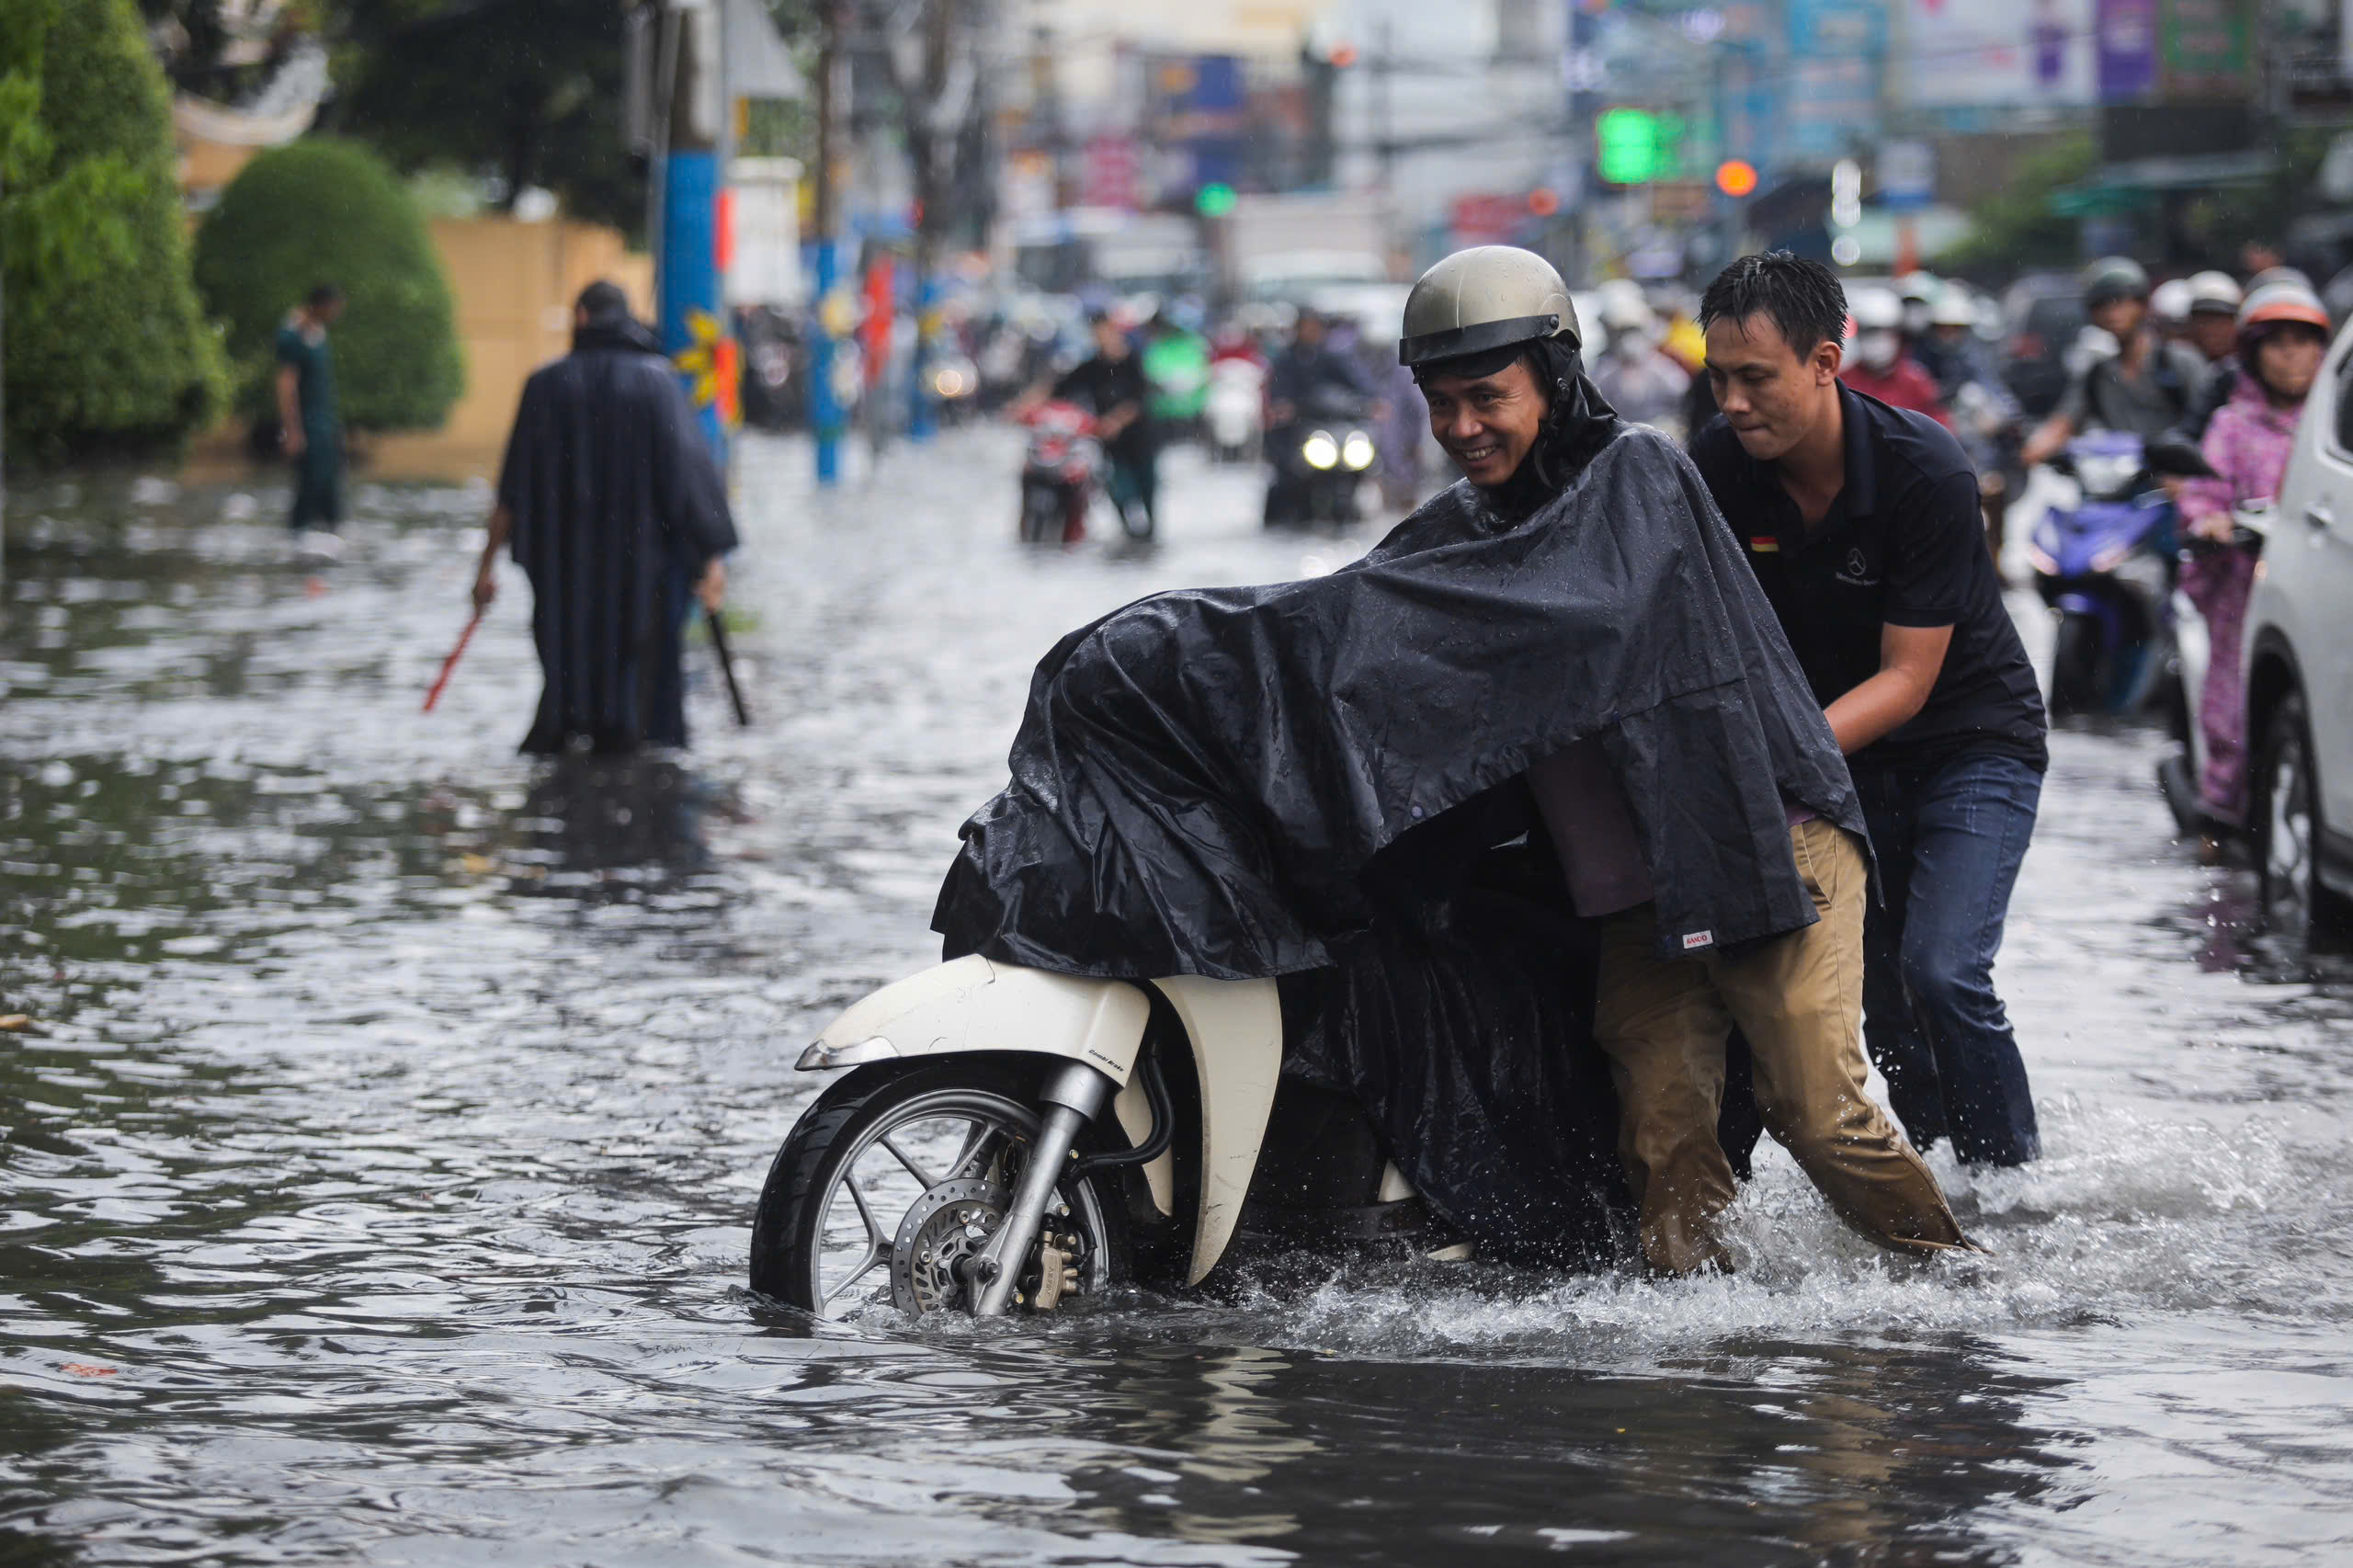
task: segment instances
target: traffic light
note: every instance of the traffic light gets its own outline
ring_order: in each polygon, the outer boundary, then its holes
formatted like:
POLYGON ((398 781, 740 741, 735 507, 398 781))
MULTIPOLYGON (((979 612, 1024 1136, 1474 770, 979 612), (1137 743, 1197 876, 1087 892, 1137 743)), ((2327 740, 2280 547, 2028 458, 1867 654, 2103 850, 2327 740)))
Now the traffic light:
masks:
POLYGON ((1221 218, 1232 213, 1236 204, 1236 193, 1231 186, 1221 182, 1213 182, 1199 187, 1195 199, 1196 210, 1200 217, 1212 219, 1221 218))
POLYGON ((1660 116, 1640 109, 1619 107, 1601 113, 1596 119, 1598 174, 1605 182, 1622 185, 1642 184, 1657 177, 1662 169, 1660 116))
POLYGON ((1759 182, 1758 172, 1753 165, 1745 160, 1730 159, 1719 165, 1714 176, 1717 188, 1726 196, 1736 199, 1747 197, 1756 190, 1759 182))

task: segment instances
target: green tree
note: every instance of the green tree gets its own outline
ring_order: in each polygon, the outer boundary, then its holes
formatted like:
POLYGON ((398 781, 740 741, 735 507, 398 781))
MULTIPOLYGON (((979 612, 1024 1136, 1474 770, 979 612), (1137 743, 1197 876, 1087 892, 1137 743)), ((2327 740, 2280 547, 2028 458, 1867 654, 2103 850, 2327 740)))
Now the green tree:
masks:
POLYGON ((1972 237, 1939 258, 1941 264, 1956 270, 1989 269, 2005 273, 2029 267, 2069 267, 2082 259, 2079 219, 2053 211, 2051 199, 2058 190, 2088 177, 2099 164, 2097 138, 2085 132, 2073 134, 2022 160, 2013 177, 2000 192, 1972 210, 1972 237))
POLYGON ((353 428, 398 429, 437 426, 464 388, 463 358, 455 333, 451 295, 422 217, 391 170, 373 153, 352 143, 313 137, 258 154, 225 190, 198 235, 195 275, 210 310, 224 324, 241 410, 255 416, 270 411, 275 335, 288 312, 318 282, 334 282, 346 292, 347 306, 333 337, 343 420, 353 428))
POLYGON ((616 0, 343 0, 335 64, 340 95, 329 109, 333 130, 369 142, 405 173, 445 164, 495 180, 506 207, 528 186, 552 189, 571 214, 634 232, 642 228, 646 185, 628 149, 622 119, 626 7, 616 0))
POLYGON ((219 407, 223 379, 218 347, 197 305, 173 169, 167 93, 131 0, 0 0, 0 292, 5 294, 6 429, 12 453, 37 461, 168 446, 201 426, 219 407))

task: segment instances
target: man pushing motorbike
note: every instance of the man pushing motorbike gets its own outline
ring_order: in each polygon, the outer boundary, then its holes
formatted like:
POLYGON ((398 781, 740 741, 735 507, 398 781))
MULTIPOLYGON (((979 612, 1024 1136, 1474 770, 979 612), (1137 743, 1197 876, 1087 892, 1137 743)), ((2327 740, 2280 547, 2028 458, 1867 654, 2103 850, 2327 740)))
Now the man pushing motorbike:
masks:
MULTIPOLYGON (((1849 1224, 1892 1247, 1927 1251, 1965 1244, 1934 1179, 1867 1093, 1859 1031, 1862 929, 1870 883, 1860 821, 1834 737, 1816 714, 1792 712, 1778 742, 1834 786, 1834 798, 1808 800, 1771 780, 1782 823, 1743 822, 1723 838, 1745 866, 1686 867, 1650 852, 1633 802, 1625 732, 1587 733, 1535 763, 1527 775, 1580 916, 1604 921, 1596 1032, 1620 1096, 1621 1143, 1648 1264, 1670 1274, 1730 1264, 1711 1221, 1733 1199, 1733 1174, 1717 1138, 1727 1033, 1737 1024, 1750 1041, 1757 1104, 1765 1123, 1849 1224), (1662 915, 1718 875, 1797 880, 1807 903, 1762 919, 1741 941, 1662 915), (1662 885, 1691 875, 1699 888, 1662 885)), ((1605 465, 1647 472, 1656 501, 1610 519, 1617 551, 1635 555, 1729 542, 1725 522, 1697 493, 1697 474, 1673 445, 1621 425, 1583 372, 1574 312, 1558 273, 1531 252, 1490 246, 1452 256, 1424 276, 1408 301, 1400 351, 1429 401, 1433 433, 1503 526, 1533 519, 1605 465)), ((1721 777, 1679 773, 1644 812, 1698 835, 1731 825, 1719 812, 1769 759, 1723 752, 1703 765, 1721 777)), ((1722 586, 1750 612, 1731 624, 1743 665, 1781 691, 1803 686, 1792 654, 1747 584, 1735 577, 1722 586)))
MULTIPOLYGON (((1012 784, 971 820, 934 915, 948 952, 1086 977, 1264 979, 1341 966, 1380 920, 1380 866, 1445 822, 1470 824, 1487 845, 1550 828, 1573 907, 1602 928, 1597 1033, 1620 1092, 1621 1147, 1647 1263, 1669 1274, 1731 1265, 1714 1221, 1733 1197, 1732 1165, 1716 1137, 1729 1030, 1746 1030, 1762 1118, 1850 1224, 1890 1247, 1922 1254, 1968 1246, 1934 1180, 1866 1093, 1859 1026, 1865 863, 1859 801, 1827 723, 1699 474, 1665 437, 1620 420, 1583 372, 1574 312, 1559 274, 1531 252, 1488 246, 1453 256, 1424 277, 1408 301, 1401 354, 1431 401, 1433 431, 1466 473, 1358 561, 1325 575, 1264 586, 1182 590, 1142 599, 1063 639, 1040 665, 1011 757, 1012 784)), ((1400 1119, 1392 1153, 1441 1211, 1474 1186, 1422 1157, 1433 1131, 1400 1119)), ((1384 1004, 1400 1052, 1484 1049, 1384 1004)))

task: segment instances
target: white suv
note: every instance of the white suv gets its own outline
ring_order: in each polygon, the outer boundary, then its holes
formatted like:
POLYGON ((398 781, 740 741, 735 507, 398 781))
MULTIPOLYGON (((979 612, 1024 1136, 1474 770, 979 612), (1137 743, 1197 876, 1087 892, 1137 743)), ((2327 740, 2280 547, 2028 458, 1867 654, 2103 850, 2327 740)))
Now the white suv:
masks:
POLYGON ((2251 770, 2251 818, 2267 925, 2290 938, 2307 940, 2320 925, 2341 926, 2353 900, 2353 324, 2336 337, 2304 408, 2290 461, 2267 529, 2265 555, 2249 606, 2245 663, 2251 770))

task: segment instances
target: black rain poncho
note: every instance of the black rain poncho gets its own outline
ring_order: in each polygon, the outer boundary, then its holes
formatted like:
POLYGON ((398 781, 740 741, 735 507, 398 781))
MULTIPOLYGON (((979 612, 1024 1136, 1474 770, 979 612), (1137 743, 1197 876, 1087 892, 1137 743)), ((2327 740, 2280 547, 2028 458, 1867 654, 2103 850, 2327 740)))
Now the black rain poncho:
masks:
POLYGON ((534 372, 524 389, 496 491, 513 519, 512 553, 534 586, 533 634, 546 679, 537 715, 521 750, 547 754, 582 738, 604 753, 686 744, 679 642, 690 585, 711 557, 733 549, 737 540, 718 465, 696 426, 674 371, 646 328, 622 315, 582 327, 570 355, 534 372))
POLYGON ((1800 928, 1816 918, 1789 848, 1788 811, 1795 804, 1861 835, 1861 815, 1838 748, 1731 532, 1688 460, 1662 435, 1603 415, 1587 461, 1563 491, 1515 523, 1461 482, 1416 510, 1360 562, 1322 577, 1265 586, 1175 591, 1141 600, 1063 639, 1039 665, 1011 756, 1012 784, 969 821, 934 915, 948 949, 1065 973, 1138 980, 1184 973, 1231 979, 1274 977, 1331 963, 1336 941, 1370 926, 1367 866, 1398 837, 1583 737, 1598 736, 1630 799, 1658 902, 1664 951, 1733 947, 1800 928))

